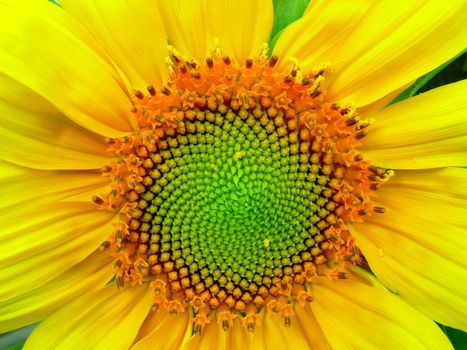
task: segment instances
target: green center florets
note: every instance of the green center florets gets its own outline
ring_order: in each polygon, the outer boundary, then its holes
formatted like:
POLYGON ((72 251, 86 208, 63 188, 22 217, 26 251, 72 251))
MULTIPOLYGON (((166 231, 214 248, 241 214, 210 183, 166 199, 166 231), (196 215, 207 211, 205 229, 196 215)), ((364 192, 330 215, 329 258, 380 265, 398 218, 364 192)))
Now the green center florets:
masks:
POLYGON ((309 144, 299 141, 296 134, 290 135, 285 126, 278 126, 269 118, 256 118, 252 115, 237 115, 229 112, 226 116, 210 114, 208 118, 185 123, 187 132, 166 139, 158 144, 159 150, 152 157, 156 164, 151 174, 154 181, 147 199, 151 200, 142 221, 150 224, 141 226, 147 228, 151 237, 149 251, 158 255, 161 263, 172 260, 178 270, 187 266, 191 276, 198 274, 204 281, 209 276, 222 287, 230 281, 245 291, 251 283, 271 285, 271 278, 291 274, 293 265, 312 258, 308 252, 316 243, 312 237, 319 231, 312 225, 320 219, 315 215, 320 208, 313 204, 322 190, 320 185, 315 184, 316 175, 309 158, 309 144))

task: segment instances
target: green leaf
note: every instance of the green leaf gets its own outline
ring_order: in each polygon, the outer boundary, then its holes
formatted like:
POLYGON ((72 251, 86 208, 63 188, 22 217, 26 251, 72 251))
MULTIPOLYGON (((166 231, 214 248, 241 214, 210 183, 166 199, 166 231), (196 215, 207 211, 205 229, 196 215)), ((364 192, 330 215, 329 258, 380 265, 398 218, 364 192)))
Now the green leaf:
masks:
POLYGON ((274 12, 274 18, 273 27, 270 35, 269 44, 271 51, 280 35, 285 28, 290 24, 302 17, 303 14, 310 1, 311 0, 273 0, 274 12))
POLYGON ((418 93, 421 93, 433 89, 437 87, 455 82, 460 80, 467 79, 467 51, 465 51, 459 56, 451 63, 425 85, 420 89, 418 93))
MULTIPOLYGON (((444 63, 430 72, 423 76, 417 79, 415 83, 404 91, 392 101, 391 101, 389 105, 399 102, 413 96, 422 91, 426 91, 426 89, 422 89, 436 77, 438 77, 444 73, 445 69, 454 63, 456 63, 459 61, 463 63, 465 62, 466 49, 450 60, 444 63)), ((457 80, 462 79, 462 73, 456 72, 454 78, 439 84, 437 86, 445 85, 446 84, 457 80)), ((435 85, 430 88, 436 87, 435 85)), ((463 74, 465 76, 465 70, 463 74)), ((464 69, 464 67, 461 68, 464 69)))
POLYGON ((7 348, 6 350, 21 350, 23 347, 25 343, 26 342, 23 342, 19 343, 7 348))
POLYGON ((460 330, 449 327, 439 324, 438 324, 442 331, 447 335, 451 342, 455 350, 463 350, 467 349, 467 333, 460 330))

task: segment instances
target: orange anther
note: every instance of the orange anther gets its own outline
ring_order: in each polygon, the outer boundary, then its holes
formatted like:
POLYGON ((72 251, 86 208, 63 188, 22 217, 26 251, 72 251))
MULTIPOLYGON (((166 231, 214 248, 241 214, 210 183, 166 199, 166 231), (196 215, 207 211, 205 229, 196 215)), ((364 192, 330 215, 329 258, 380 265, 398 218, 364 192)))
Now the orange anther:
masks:
POLYGON ((194 324, 193 329, 193 333, 199 335, 207 324, 210 323, 209 319, 208 319, 206 314, 202 313, 198 313, 192 320, 193 324, 194 324))
POLYGON ((313 295, 309 292, 307 291, 303 291, 298 294, 297 299, 300 305, 303 307, 308 303, 311 303, 314 299, 313 295))
POLYGON ((167 305, 167 310, 173 315, 180 314, 184 312, 185 310, 185 308, 181 302, 177 300, 170 300, 167 305))
POLYGON ((229 311, 221 311, 217 316, 217 322, 221 324, 224 331, 228 331, 231 327, 232 329, 234 319, 237 318, 237 315, 229 311))
POLYGON ((205 302, 205 298, 200 297, 198 296, 194 296, 193 298, 192 296, 190 303, 195 310, 199 309, 205 302))
POLYGON ((260 325, 261 323, 261 314, 259 313, 247 313, 247 315, 243 318, 242 323, 242 324, 248 331, 249 333, 254 332, 256 326, 260 325))
POLYGON ((267 304, 267 309, 271 312, 278 313, 281 311, 282 307, 282 303, 274 299, 268 303, 267 304))

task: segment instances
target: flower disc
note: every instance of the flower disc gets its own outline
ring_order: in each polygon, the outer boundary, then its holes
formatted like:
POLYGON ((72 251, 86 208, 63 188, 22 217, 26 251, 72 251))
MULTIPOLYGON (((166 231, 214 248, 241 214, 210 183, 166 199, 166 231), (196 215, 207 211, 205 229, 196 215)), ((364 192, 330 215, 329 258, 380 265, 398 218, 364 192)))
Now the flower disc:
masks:
POLYGON ((155 292, 154 305, 178 313, 190 306, 197 315, 193 320, 198 331, 215 316, 228 328, 234 317, 241 316, 248 329, 254 328, 256 313, 264 307, 285 317, 285 324, 290 323, 293 303, 311 300, 310 285, 316 276, 326 275, 333 279, 346 276, 341 267, 343 261, 363 262, 345 224, 384 209, 371 206, 370 195, 391 174, 370 166, 356 151, 368 123, 359 119, 351 108, 324 102, 324 68, 303 77, 296 66, 286 75, 275 68, 277 57, 268 58, 263 54, 239 67, 218 53, 208 58, 202 66, 173 52, 170 83, 159 91, 149 86, 147 95, 137 90, 134 99, 134 114, 139 127, 131 137, 107 140, 117 159, 103 171, 114 180, 109 196, 95 197, 96 203, 119 211, 121 220, 113 234, 102 246, 116 248, 116 281, 120 287, 137 283, 150 283, 155 292))

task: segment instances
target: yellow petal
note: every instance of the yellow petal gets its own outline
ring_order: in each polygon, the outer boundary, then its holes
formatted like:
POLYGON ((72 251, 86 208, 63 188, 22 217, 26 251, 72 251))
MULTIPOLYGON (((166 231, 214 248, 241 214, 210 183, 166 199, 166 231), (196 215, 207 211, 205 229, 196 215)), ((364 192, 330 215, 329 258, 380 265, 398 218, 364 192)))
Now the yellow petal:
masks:
POLYGON ((33 207, 21 208, 12 207, 11 210, 3 210, 0 219, 0 225, 2 229, 0 235, 0 282, 2 286, 0 293, 0 302, 45 284, 84 259, 97 248, 108 236, 112 227, 110 223, 114 214, 106 211, 99 211, 94 203, 64 201, 53 203, 43 203, 33 207))
POLYGON ((244 349, 251 349, 251 334, 248 332, 246 332, 246 328, 242 325, 240 319, 235 319, 231 331, 229 328, 230 346, 229 350, 244 349))
POLYGON ((64 0, 59 2, 64 9, 84 24, 128 78, 134 87, 144 91, 148 85, 158 86, 162 85, 167 76, 167 70, 164 61, 166 56, 168 56, 166 36, 159 13, 156 2, 140 0, 133 1, 117 0, 64 0))
POLYGON ((447 349, 452 349, 449 340, 435 323, 411 307, 395 295, 385 290, 349 280, 330 281, 326 279, 315 285, 313 292, 315 299, 310 305, 329 342, 333 349, 401 349, 414 350, 421 349, 425 350, 430 349, 436 350, 447 349))
POLYGON ((448 168, 425 171, 398 171, 390 181, 378 191, 377 205, 386 207, 385 214, 377 214, 367 219, 365 223, 356 225, 352 232, 375 274, 389 288, 398 293, 400 297, 429 317, 446 325, 467 330, 467 251, 466 229, 467 219, 465 212, 467 205, 467 169, 448 168))
POLYGON ((161 310, 151 314, 147 317, 155 317, 158 322, 152 324, 153 328, 152 330, 148 332, 146 336, 137 340, 130 350, 139 350, 152 349, 165 350, 180 349, 183 340, 187 332, 191 332, 190 315, 188 311, 176 316, 169 314, 166 310, 161 310))
POLYGON ((228 55, 239 63, 244 63, 246 58, 259 53, 262 44, 267 42, 272 27, 273 15, 272 1, 263 0, 217 1, 200 0, 196 1, 186 0, 177 0, 175 1, 163 1, 159 2, 161 13, 170 43, 183 54, 187 54, 202 62, 215 46, 215 40, 217 39, 224 55, 228 55))
POLYGON ((109 223, 114 214, 98 210, 97 206, 89 200, 94 193, 102 193, 107 186, 107 179, 100 177, 98 173, 93 172, 47 171, 33 170, 0 161, 0 224, 2 228, 0 235, 0 264, 2 271, 0 278, 4 286, 1 290, 0 299, 5 300, 30 291, 50 281, 94 251, 108 235, 111 228, 109 223))
POLYGON ((437 67, 463 50, 466 45, 467 2, 461 0, 445 2, 441 0, 429 1, 408 1, 396 6, 391 1, 333 1, 320 0, 312 2, 304 17, 289 27, 281 36, 274 51, 283 57, 284 65, 289 57, 296 57, 305 71, 330 63, 334 68, 334 74, 328 88, 328 99, 343 103, 353 102, 358 107, 366 106, 398 89, 437 67))
MULTIPOLYGON (((396 209, 398 208, 409 214, 426 219, 433 220, 440 219, 443 223, 467 227, 467 218, 466 214, 467 202, 467 169, 459 168, 442 168, 437 169, 410 171, 396 171, 394 176, 377 191, 377 201, 383 205, 396 209), (442 216, 439 215, 442 209, 442 216), (399 203, 404 203, 403 207, 399 203)), ((374 219, 380 219, 377 215, 374 219)))
POLYGON ((291 325, 290 327, 285 327, 284 318, 268 312, 264 317, 261 325, 256 326, 252 338, 251 348, 260 350, 279 349, 311 349, 306 338, 302 333, 295 318, 292 318, 291 325))
POLYGON ((246 328, 242 326, 239 318, 235 319, 231 328, 225 332, 223 329, 221 323, 217 322, 213 320, 205 327, 200 335, 195 335, 189 338, 189 340, 183 344, 182 350, 214 349, 232 350, 241 349, 251 349, 251 337, 246 328))
POLYGON ((4 75, 0 75, 0 84, 3 89, 18 92, 15 96, 8 96, 9 100, 0 98, 0 150, 1 148, 0 159, 32 168, 45 169, 90 169, 101 168, 110 162, 110 154, 105 152, 106 146, 103 137, 92 132, 80 126, 56 110, 43 99, 25 87, 4 75), (24 96, 29 96, 29 101, 24 100, 24 96))
POLYGON ((458 54, 467 46, 467 28, 465 24, 467 20, 467 3, 462 0, 455 0, 447 2, 442 0, 433 1, 409 1, 396 6, 390 1, 376 2, 374 11, 366 17, 370 18, 361 24, 342 47, 341 51, 352 50, 355 46, 359 52, 358 56, 351 57, 343 71, 336 72, 336 79, 332 82, 329 92, 330 98, 343 102, 354 101, 359 106, 366 105, 429 72, 458 54))
POLYGON ((35 93, 27 87, 2 73, 0 73, 0 100, 4 103, 12 104, 22 108, 22 110, 29 111, 42 114, 55 115, 61 114, 50 102, 35 93))
POLYGON ((138 343, 142 339, 146 337, 151 333, 166 319, 168 315, 165 309, 161 308, 156 312, 150 312, 140 327, 137 335, 134 340, 134 344, 138 343))
POLYGON ((230 0, 228 1, 208 1, 206 8, 208 19, 209 31, 214 38, 218 38, 223 53, 232 57, 238 62, 243 64, 247 58, 259 53, 263 44, 267 42, 272 28, 273 20, 273 5, 271 0, 230 0))
POLYGON ((51 171, 35 170, 0 161, 0 212, 5 211, 30 209, 36 207, 41 203, 60 201, 90 201, 93 195, 108 192, 109 179, 101 176, 101 174, 95 171, 51 171))
POLYGON ((296 304, 294 308, 297 322, 302 334, 308 342, 311 349, 328 350, 332 349, 315 316, 309 305, 301 306, 296 304))
POLYGON ((186 350, 209 349, 227 349, 228 345, 228 333, 223 330, 221 325, 220 325, 214 320, 204 327, 202 334, 198 335, 194 335, 190 337, 188 341, 184 343, 181 349, 186 350))
POLYGON ((113 273, 113 258, 109 256, 107 252, 97 252, 92 254, 81 262, 45 284, 33 289, 24 291, 16 297, 8 299, 0 303, 0 333, 6 332, 31 324, 35 323, 44 319, 57 310, 83 294, 97 290, 103 287, 110 279, 113 273))
POLYGON ((120 136, 126 131, 130 131, 131 105, 126 94, 122 88, 122 84, 115 69, 94 50, 95 43, 86 44, 81 40, 87 36, 81 33, 86 30, 62 9, 48 1, 23 2, 3 1, 0 4, 0 60, 2 64, 2 72, 23 84, 46 99, 77 123, 97 133, 108 136, 120 136))
POLYGON ((194 1, 188 0, 176 0, 172 1, 161 1, 158 3, 165 30, 170 44, 183 54, 192 56, 200 61, 204 61, 204 59, 212 47, 212 38, 209 34, 206 28, 208 19, 203 6, 205 1, 201 0, 194 1))
POLYGON ((381 110, 388 106, 391 101, 392 101, 413 84, 415 82, 411 82, 405 86, 401 87, 400 89, 396 90, 385 96, 368 105, 356 109, 364 118, 367 117, 373 118, 372 117, 377 115, 381 110))
POLYGON ((362 140, 363 145, 362 150, 364 157, 379 166, 398 169, 414 169, 433 168, 447 166, 467 166, 467 127, 465 111, 467 107, 467 79, 459 82, 443 86, 393 105, 375 114, 375 122, 368 130, 368 136, 362 140))
POLYGON ((152 293, 146 286, 129 288, 119 290, 114 283, 106 286, 99 291, 80 296, 76 300, 62 308, 44 321, 35 329, 27 340, 24 348, 25 350, 50 348, 57 349, 78 349, 84 347, 90 349, 128 349, 137 333, 152 304, 152 293))
POLYGON ((284 68, 292 58, 296 59, 305 72, 322 66, 327 63, 331 63, 335 68, 339 68, 345 58, 338 55, 340 46, 344 43, 355 28, 363 19, 366 16, 371 5, 370 1, 363 0, 351 1, 335 1, 317 0, 311 2, 302 18, 288 26, 280 36, 273 50, 274 54, 279 56, 279 66, 284 68))

